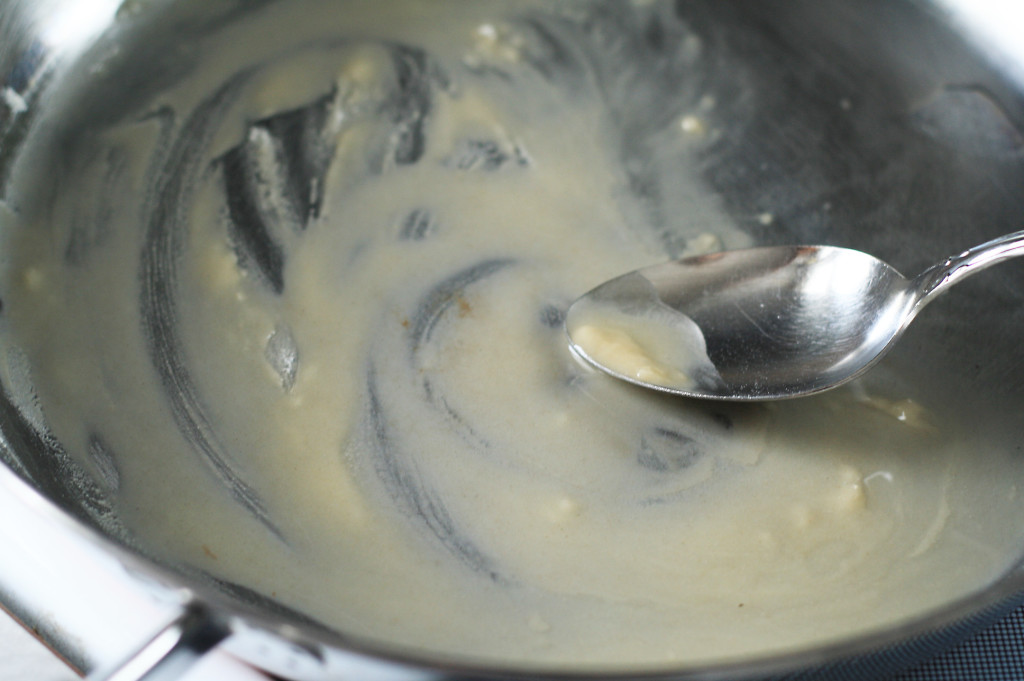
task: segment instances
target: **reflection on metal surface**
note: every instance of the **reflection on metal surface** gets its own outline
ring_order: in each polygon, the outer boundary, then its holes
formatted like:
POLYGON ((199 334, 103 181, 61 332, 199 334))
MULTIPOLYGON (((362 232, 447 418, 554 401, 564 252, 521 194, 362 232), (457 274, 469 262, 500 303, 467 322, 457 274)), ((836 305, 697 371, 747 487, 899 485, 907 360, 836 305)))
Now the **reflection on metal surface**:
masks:
POLYGON ((100 669, 89 675, 88 681, 175 681, 181 678, 204 656, 224 640, 230 633, 227 625, 214 614, 201 605, 191 604, 185 607, 181 615, 159 632, 129 659, 116 663, 113 669, 100 669))
POLYGON ((59 511, 5 467, 0 466, 0 538, 6 559, 0 562, 0 591, 8 608, 69 659, 78 670, 89 671, 100 665, 109 665, 123 657, 132 646, 140 646, 151 634, 177 618, 190 595, 185 590, 163 583, 132 566, 72 520, 61 515, 59 511), (111 609, 116 617, 103 617, 111 609))
POLYGON ((956 20, 962 24, 979 48, 989 55, 998 65, 1020 82, 1024 84, 1024 42, 1021 41, 1020 30, 1021 23, 1024 19, 1024 8, 1017 2, 1008 2, 1004 0, 937 0, 936 4, 946 8, 956 20))
POLYGON ((87 46, 99 35, 110 27, 122 0, 92 0, 88 2, 72 3, 63 6, 57 11, 52 10, 43 16, 43 24, 40 30, 40 39, 55 50, 59 50, 65 54, 74 53, 87 46))
POLYGON ((953 86, 942 89, 912 111, 912 116, 921 130, 954 149, 963 153, 995 157, 1011 157, 1021 153, 1024 148, 1024 138, 1019 130, 1009 119, 1004 109, 984 90, 972 87, 953 86))

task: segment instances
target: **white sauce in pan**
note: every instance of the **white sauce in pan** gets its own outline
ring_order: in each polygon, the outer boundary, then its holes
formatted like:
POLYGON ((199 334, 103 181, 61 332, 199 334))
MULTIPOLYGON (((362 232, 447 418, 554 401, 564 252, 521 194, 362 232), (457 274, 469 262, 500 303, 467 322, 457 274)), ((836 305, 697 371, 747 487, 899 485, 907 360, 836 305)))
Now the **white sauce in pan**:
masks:
MULTIPOLYGON (((16 231, 7 248, 3 312, 39 394, 31 410, 114 503, 119 522, 159 559, 242 586, 350 635, 448 654, 523 664, 646 666, 714 660, 808 645, 917 615, 996 578, 1008 563, 1017 488, 995 465, 974 466, 979 447, 953 415, 880 367, 866 382, 816 398, 765 405, 706 404, 646 393, 584 367, 568 351, 561 315, 573 298, 614 275, 683 254, 749 244, 698 180, 686 116, 700 116, 702 138, 715 126, 698 93, 644 129, 643 154, 624 143, 628 118, 616 101, 660 55, 640 54, 638 71, 615 71, 610 60, 624 44, 597 40, 599 32, 633 27, 612 16, 593 21, 581 4, 549 16, 530 6, 475 3, 453 13, 432 5, 354 4, 343 18, 313 2, 274 4, 201 44, 202 68, 112 126, 81 133, 86 153, 51 206, 7 216, 16 231), (630 165, 647 154, 652 172, 676 188, 660 198, 666 221, 630 185, 630 165)), ((681 69, 697 46, 671 23, 681 69)), ((659 4, 640 3, 636 15, 671 22, 659 4)))

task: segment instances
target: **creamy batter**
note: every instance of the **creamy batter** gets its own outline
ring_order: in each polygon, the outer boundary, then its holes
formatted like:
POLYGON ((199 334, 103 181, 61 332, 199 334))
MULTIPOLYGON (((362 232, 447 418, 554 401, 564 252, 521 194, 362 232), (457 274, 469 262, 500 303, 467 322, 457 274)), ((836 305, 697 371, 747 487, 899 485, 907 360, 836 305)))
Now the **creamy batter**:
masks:
POLYGON ((665 356, 650 347, 650 334, 645 334, 644 340, 639 340, 634 332, 636 320, 627 319, 616 325, 603 319, 600 323, 585 323, 576 328, 571 337, 581 350, 586 352, 585 357, 617 374, 643 382, 670 388, 688 388, 695 384, 693 376, 676 365, 665 362, 660 358, 665 356))
MULTIPOLYGON (((646 393, 585 367, 568 350, 562 318, 568 302, 613 275, 682 255, 750 244, 698 179, 695 145, 716 135, 713 104, 685 78, 700 46, 664 3, 451 4, 350 3, 344 13, 308 1, 271 4, 196 45, 201 66, 115 121, 75 132, 81 160, 58 178, 59 194, 13 201, 3 289, 7 383, 25 366, 39 398, 23 407, 111 501, 118 526, 148 553, 185 571, 243 587, 349 635, 439 654, 524 665, 659 667, 803 647, 917 615, 998 577, 1018 543, 1016 475, 994 453, 982 467, 955 416, 882 367, 857 385, 804 401, 758 405, 708 404, 646 393), (656 22, 667 39, 648 45, 642 36, 656 22)), ((33 161, 46 178, 48 155, 33 161)))
POLYGON ((700 384, 713 385, 722 379, 708 355, 703 332, 693 320, 661 302, 652 284, 639 273, 628 273, 585 295, 573 303, 566 312, 566 330, 573 350, 583 359, 612 374, 628 380, 675 390, 689 390, 700 384), (611 289, 615 294, 601 295, 611 289), (636 297, 627 297, 632 292, 636 297))

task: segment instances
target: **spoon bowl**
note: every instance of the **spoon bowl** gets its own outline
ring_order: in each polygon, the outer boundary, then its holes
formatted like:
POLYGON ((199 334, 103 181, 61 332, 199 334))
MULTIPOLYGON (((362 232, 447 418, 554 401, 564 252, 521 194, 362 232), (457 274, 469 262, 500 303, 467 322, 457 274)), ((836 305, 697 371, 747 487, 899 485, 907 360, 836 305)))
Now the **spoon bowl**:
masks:
POLYGON ((940 262, 910 279, 883 261, 860 251, 830 246, 786 246, 743 249, 686 258, 630 272, 598 286, 573 303, 566 314, 566 328, 573 353, 602 370, 634 384, 676 394, 707 399, 748 401, 792 398, 832 389, 862 374, 884 356, 923 307, 955 283, 998 262, 1024 254, 1024 231, 1003 236, 940 262))

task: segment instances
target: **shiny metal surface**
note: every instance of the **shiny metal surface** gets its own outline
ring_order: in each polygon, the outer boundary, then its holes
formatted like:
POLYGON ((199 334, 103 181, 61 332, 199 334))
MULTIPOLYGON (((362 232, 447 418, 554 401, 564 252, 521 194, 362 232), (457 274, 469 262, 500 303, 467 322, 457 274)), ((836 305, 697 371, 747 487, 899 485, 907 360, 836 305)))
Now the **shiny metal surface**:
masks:
POLYGON ((882 359, 925 305, 960 281, 995 264, 1024 255, 1024 232, 1016 232, 990 241, 934 265, 910 280, 888 264, 860 251, 824 246, 784 246, 728 251, 674 261, 624 274, 591 290, 569 308, 565 322, 572 347, 577 354, 601 370, 634 384, 682 396, 727 400, 764 400, 794 398, 833 389, 859 376, 882 359), (609 305, 637 319, 665 319, 660 310, 672 310, 695 324, 664 324, 669 333, 678 333, 680 345, 692 343, 696 332, 717 372, 697 372, 686 385, 626 375, 601 362, 573 332, 573 316, 579 308, 595 302, 609 305))
MULTIPOLYGON (((706 48, 690 81, 680 84, 680 92, 707 95, 717 103, 707 123, 727 133, 707 138, 697 148, 701 181, 756 244, 831 243, 864 249, 908 270, 922 270, 934 255, 920 244, 976 243, 1019 228, 1024 219, 1024 100, 1018 84, 989 62, 936 5, 927 2, 715 1, 675 3, 674 11, 706 48)), ((110 676, 175 621, 199 611, 231 633, 221 647, 264 669, 295 679, 536 678, 538 672, 475 667, 350 640, 239 588, 155 562, 109 512, 109 499, 63 455, 29 412, 31 389, 7 353, 0 384, 0 600, 83 672, 110 676)), ((231 0, 7 0, 0 9, 0 237, 10 216, 23 209, 8 200, 12 185, 22 177, 21 152, 31 141, 56 144, 130 114, 139 103, 199 68, 189 44, 274 2, 231 0)), ((987 401, 1006 429, 1023 437, 1024 371, 1018 348, 1024 329, 1024 274, 1009 266, 965 284, 942 299, 942 310, 922 317, 887 359, 924 385, 949 386, 966 399, 987 401)), ((967 594, 928 616, 829 647, 705 668, 682 668, 657 674, 662 678, 754 679, 786 674, 861 679, 891 672, 958 639, 1022 600, 1024 573, 1019 567, 982 593, 967 594)), ((651 221, 662 225, 680 218, 676 187, 639 119, 622 149, 631 187, 649 205, 651 221)), ((39 189, 44 198, 60 191, 56 170, 39 189)), ((658 112, 658 100, 633 102, 634 111, 658 112)), ((666 258, 677 256, 681 246, 665 233, 666 258)), ((699 216, 684 216, 694 235, 703 231, 699 216)), ((66 171, 78 150, 68 147, 66 171)), ((325 8, 341 13, 344 2, 325 8)))
POLYGON ((191 609, 192 592, 147 570, 135 559, 106 545, 101 539, 64 514, 6 468, 0 466, 0 542, 5 547, 0 565, 0 595, 7 609, 63 655, 71 666, 82 672, 105 668, 96 678, 103 678, 113 673, 133 651, 149 648, 149 639, 174 623, 191 609))

